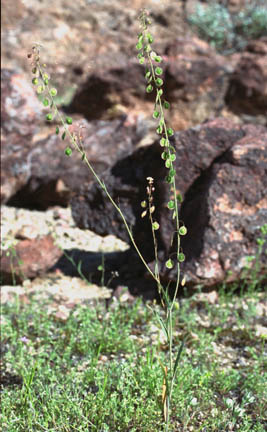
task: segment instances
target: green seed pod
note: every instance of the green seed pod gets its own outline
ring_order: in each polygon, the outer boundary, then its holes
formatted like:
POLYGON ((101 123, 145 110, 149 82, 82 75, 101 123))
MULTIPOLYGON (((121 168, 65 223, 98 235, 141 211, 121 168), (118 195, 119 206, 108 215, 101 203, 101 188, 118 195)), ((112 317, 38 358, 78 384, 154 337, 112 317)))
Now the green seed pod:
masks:
POLYGON ((163 128, 160 124, 156 130, 157 134, 161 134, 163 132, 163 128))
POLYGON ((143 55, 142 53, 138 53, 137 58, 140 59, 144 56, 143 55))
POLYGON ((160 88, 157 92, 157 95, 160 96, 163 94, 163 90, 161 89, 160 88))
POLYGON ((165 163, 165 167, 168 168, 170 168, 172 164, 171 165, 171 160, 169 159, 167 159, 165 163))
POLYGON ((168 177, 167 175, 165 179, 167 183, 171 183, 172 182, 172 178, 169 174, 168 177))
POLYGON ((185 255, 183 253, 179 253, 177 259, 178 257, 178 261, 181 262, 185 261, 185 255))
POLYGON ((173 136, 174 133, 172 128, 168 128, 167 131, 168 136, 173 136))
POLYGON ((151 46, 149 45, 145 45, 144 48, 144 52, 149 53, 151 50, 151 46))
POLYGON ((155 81, 156 85, 159 87, 163 85, 163 80, 161 78, 157 78, 155 81))
POLYGON ((43 80, 45 85, 48 85, 49 80, 46 78, 43 80))
POLYGON ((37 90, 37 94, 39 94, 43 93, 45 89, 43 85, 40 85, 38 86, 36 92, 37 90))
POLYGON ((177 193, 176 198, 177 196, 177 200, 181 203, 182 203, 183 199, 181 194, 179 193, 177 193))
POLYGON ((72 123, 72 118, 70 117, 66 117, 66 123, 69 125, 73 124, 72 123))
POLYGON ((163 105, 165 109, 169 109, 170 107, 170 103, 166 101, 165 100, 163 105))
POLYGON ((167 205, 170 210, 174 209, 175 207, 175 202, 172 200, 170 200, 167 205))
POLYGON ((186 235, 187 233, 187 228, 184 226, 183 226, 179 228, 179 234, 182 235, 186 235))
POLYGON ((160 113, 159 112, 155 110, 153 113, 153 118, 156 119, 159 117, 160 113))
POLYGON ((57 125, 56 129, 56 133, 58 136, 59 132, 59 127, 57 125))
POLYGON ((174 160, 175 162, 176 156, 175 154, 171 154, 170 156, 170 160, 173 162, 174 160))
POLYGON ((58 91, 54 88, 53 87, 50 91, 51 96, 54 96, 52 97, 56 96, 57 92, 58 91))
POLYGON ((35 66, 32 70, 32 73, 35 74, 38 72, 37 66, 36 68, 35 66))
POLYGON ((141 64, 144 64, 145 60, 144 56, 143 58, 142 56, 139 60, 140 65, 141 64))
POLYGON ((169 176, 174 177, 176 175, 176 171, 174 169, 170 169, 169 174, 169 176))
POLYGON ((144 208, 148 207, 147 206, 147 203, 144 199, 141 203, 141 207, 144 208))
POLYGON ((49 121, 51 121, 53 118, 52 114, 50 113, 49 112, 46 116, 46 119, 49 121))
POLYGON ((172 269, 174 264, 173 265, 173 261, 170 259, 168 260, 167 260, 165 264, 168 269, 172 269))
POLYGON ((161 157, 164 161, 165 160, 168 158, 168 153, 164 151, 163 153, 162 151, 161 157))
POLYGON ((47 98, 46 97, 43 101, 43 105, 46 107, 49 106, 49 99, 47 98))
POLYGON ((139 50, 140 50, 144 47, 143 46, 141 39, 136 45, 136 49, 139 50))
POLYGON ((163 136, 160 141, 160 146, 164 147, 166 144, 166 140, 163 136))
POLYGON ((153 91, 153 87, 150 83, 146 88, 146 91, 147 93, 151 93, 153 91))
POLYGON ((147 39, 149 43, 153 43, 154 40, 151 34, 149 33, 147 33, 147 39))
POLYGON ((66 136, 66 132, 64 131, 61 137, 62 140, 64 140, 66 136))
POLYGON ((158 222, 154 221, 156 222, 153 222, 152 226, 153 230, 158 230, 160 226, 158 222))
POLYGON ((160 74, 161 76, 163 72, 162 68, 158 67, 156 67, 155 70, 155 74, 159 76, 160 74))
POLYGON ((32 79, 32 83, 35 85, 37 85, 39 81, 38 80, 36 77, 32 79))
POLYGON ((160 63, 162 60, 163 59, 159 56, 157 56, 154 58, 155 62, 160 63))
POLYGON ((67 156, 71 156, 72 152, 71 148, 69 147, 68 146, 65 150, 65 155, 67 156))

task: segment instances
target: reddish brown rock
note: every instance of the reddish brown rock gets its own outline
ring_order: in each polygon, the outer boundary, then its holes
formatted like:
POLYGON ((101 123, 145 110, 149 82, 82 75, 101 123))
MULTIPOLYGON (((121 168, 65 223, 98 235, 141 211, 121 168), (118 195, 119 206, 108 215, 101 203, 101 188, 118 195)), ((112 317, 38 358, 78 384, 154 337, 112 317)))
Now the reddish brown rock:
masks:
MULTIPOLYGON (((215 285, 225 279, 228 271, 233 271, 233 278, 239 277, 247 255, 255 254, 257 249, 256 239, 259 234, 260 226, 265 223, 267 210, 264 203, 266 184, 266 160, 264 160, 266 149, 266 129, 262 127, 236 125, 225 119, 216 119, 200 126, 175 134, 173 144, 177 150, 176 168, 177 178, 177 189, 184 195, 184 201, 180 210, 180 218, 188 228, 188 235, 183 238, 182 246, 187 258, 182 270, 187 274, 189 284, 215 285), (226 210, 219 206, 220 201, 225 203, 226 210)), ((166 207, 168 199, 168 187, 165 181, 166 171, 160 156, 162 149, 157 143, 151 146, 137 150, 130 156, 117 162, 104 177, 107 188, 124 213, 133 233, 136 242, 147 260, 153 262, 154 251, 149 220, 141 217, 141 201, 146 198, 146 179, 149 175, 154 178, 155 187, 154 200, 156 209, 154 215, 162 229, 156 232, 160 259, 162 265, 161 275, 172 281, 175 276, 173 272, 167 272, 164 263, 173 250, 170 246, 174 228, 169 211, 166 207)), ((80 228, 89 228, 101 235, 114 234, 127 241, 128 235, 119 216, 100 188, 95 183, 92 187, 83 185, 78 195, 73 198, 72 203, 73 217, 80 228)))
POLYGON ((250 42, 247 46, 245 51, 242 55, 229 81, 229 87, 226 96, 226 103, 233 112, 237 114, 262 115, 265 119, 265 124, 267 124, 266 117, 267 119, 267 38, 263 37, 262 39, 250 42))
MULTIPOLYGON (((176 130, 186 129, 191 126, 218 115, 224 106, 224 99, 227 88, 229 75, 228 71, 229 67, 226 58, 217 54, 208 44, 195 37, 181 37, 176 38, 170 43, 161 44, 160 50, 164 59, 163 67, 164 91, 166 99, 172 103, 172 109, 169 115, 171 123, 176 130)), ((144 67, 137 62, 135 53, 134 59, 122 54, 117 55, 116 62, 110 62, 104 57, 97 58, 98 67, 96 71, 92 70, 88 75, 87 79, 78 89, 68 109, 70 113, 80 113, 88 120, 115 117, 121 112, 127 113, 130 117, 141 115, 147 118, 153 111, 155 97, 153 93, 149 95, 145 93, 144 67)))
MULTIPOLYGON (((37 132, 40 125, 40 121, 45 115, 30 83, 20 74, 14 71, 2 70, 2 103, 1 107, 2 120, 1 131, 2 135, 1 156, 2 165, 1 174, 1 202, 17 206, 44 209, 53 205, 67 205, 72 192, 78 189, 82 183, 92 180, 92 175, 86 166, 82 162, 79 154, 75 151, 70 159, 63 154, 67 143, 55 134, 47 136, 51 130, 46 131, 46 137, 38 140, 37 132)), ((99 174, 116 161, 119 156, 129 154, 137 142, 143 137, 142 132, 138 132, 136 126, 129 125, 126 120, 126 116, 122 116, 112 121, 96 121, 89 123, 85 121, 77 121, 73 123, 72 130, 82 134, 85 152, 99 174)))
MULTIPOLYGON (((78 152, 74 151, 70 157, 65 156, 64 151, 66 147, 66 142, 61 140, 59 136, 53 134, 44 139, 32 144, 32 148, 28 153, 26 161, 16 159, 17 164, 25 167, 27 160, 31 160, 28 169, 28 179, 18 192, 7 202, 11 205, 27 207, 31 208, 44 209, 54 205, 68 205, 70 199, 73 193, 78 190, 82 184, 92 181, 93 177, 89 169, 81 160, 81 156, 78 152)), ((131 152, 142 135, 138 139, 135 126, 126 126, 123 118, 111 121, 97 121, 89 123, 85 121, 76 121, 71 129, 79 130, 79 126, 83 126, 82 133, 84 138, 83 143, 84 149, 89 160, 93 165, 96 172, 100 174, 116 161, 120 155, 126 155, 131 152)))
MULTIPOLYGON (((191 284, 214 285, 224 280, 236 280, 242 276, 242 272, 247 264, 247 256, 257 257, 259 248, 257 238, 262 237, 260 228, 267 222, 267 201, 266 197, 267 179, 267 131, 259 133, 254 128, 254 134, 246 136, 237 142, 224 154, 220 160, 215 161, 188 193, 182 209, 181 217, 187 221, 188 235, 184 239, 183 248, 187 258, 183 270, 191 284)), ((267 265, 266 254, 263 247, 263 253, 258 257, 259 267, 263 273, 267 274, 267 265)))
POLYGON ((8 251, 3 252, 1 259, 1 274, 2 282, 9 284, 18 284, 27 279, 32 279, 43 274, 55 264, 61 256, 62 252, 54 243, 53 238, 49 235, 29 240, 20 240, 14 247, 10 247, 8 251))
POLYGON ((29 173, 29 160, 27 159, 28 153, 32 145, 32 140, 33 136, 38 130, 38 121, 41 115, 41 106, 33 91, 31 83, 25 79, 23 75, 15 71, 5 69, 1 71, 1 170, 1 202, 6 202, 12 194, 16 193, 27 181, 29 173))

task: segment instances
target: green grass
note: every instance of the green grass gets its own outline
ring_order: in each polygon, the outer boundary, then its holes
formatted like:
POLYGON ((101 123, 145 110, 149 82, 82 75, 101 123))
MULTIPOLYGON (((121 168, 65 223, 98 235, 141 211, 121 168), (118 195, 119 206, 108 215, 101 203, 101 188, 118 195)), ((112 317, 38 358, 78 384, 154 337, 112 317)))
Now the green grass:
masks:
MULTIPOLYGON (((65 322, 48 313, 49 300, 42 305, 33 296, 28 305, 17 300, 2 306, 2 369, 2 430, 10 432, 41 431, 141 431, 146 432, 163 430, 161 407, 162 371, 158 359, 165 365, 169 347, 164 343, 154 314, 139 299, 133 305, 114 301, 107 312, 104 301, 76 307, 65 322)), ((173 406, 170 430, 178 431, 264 431, 264 415, 266 407, 266 377, 264 373, 264 338, 256 335, 256 325, 263 322, 257 311, 258 302, 264 297, 262 293, 255 292, 238 295, 221 291, 217 303, 211 304, 197 295, 184 298, 180 301, 180 307, 174 315, 174 346, 178 347, 184 338, 185 344, 173 393, 173 406)), ((155 306, 159 313, 164 314, 159 305, 155 306)))

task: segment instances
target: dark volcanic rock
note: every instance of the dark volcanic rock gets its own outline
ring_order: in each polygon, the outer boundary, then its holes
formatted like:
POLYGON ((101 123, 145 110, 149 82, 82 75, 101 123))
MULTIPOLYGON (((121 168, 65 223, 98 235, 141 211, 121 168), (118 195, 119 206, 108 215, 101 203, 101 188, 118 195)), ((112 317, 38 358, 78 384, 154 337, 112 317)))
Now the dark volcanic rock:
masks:
MULTIPOLYGON (((33 143, 24 159, 19 158, 19 152, 15 162, 27 171, 28 179, 20 188, 18 192, 9 200, 8 204, 18 206, 33 208, 44 209, 54 205, 68 205, 73 192, 77 191, 83 183, 87 183, 93 180, 93 176, 87 166, 81 161, 81 157, 78 152, 74 151, 71 157, 66 157, 64 153, 67 143, 61 140, 57 135, 54 134, 44 139, 33 143)), ((138 140, 138 136, 135 132, 135 127, 129 127, 124 125, 124 118, 111 121, 97 121, 89 123, 85 121, 78 121, 73 124, 72 130, 77 130, 82 126, 83 142, 83 146, 89 160, 93 165, 97 173, 100 174, 116 161, 119 156, 130 154, 138 140)))
POLYGON ((15 246, 4 252, 1 258, 1 278, 3 283, 12 284, 16 284, 20 283, 24 280, 29 278, 31 279, 43 274, 55 264, 61 256, 62 252, 54 243, 53 238, 49 235, 38 238, 22 240, 15 246))
MULTIPOLYGON (((260 227, 267 223, 267 201, 266 197, 267 179, 267 131, 258 134, 254 129, 254 135, 249 135, 238 141, 218 160, 213 163, 209 169, 205 171, 188 192, 181 213, 181 218, 185 220, 188 227, 188 236, 184 237, 183 250, 187 257, 183 270, 192 283, 203 283, 207 285, 212 285, 224 280, 235 280, 240 276, 242 269, 247 265, 247 256, 256 256, 258 249, 257 238, 261 236, 260 227)), ((262 270, 267 273, 266 254, 262 253, 260 258, 262 270)))
MULTIPOLYGON (((177 189, 185 197, 180 212, 181 219, 188 228, 188 235, 184 237, 182 247, 187 256, 187 260, 183 268, 191 284, 203 283, 207 285, 212 285, 223 280, 229 270, 234 271, 232 278, 237 277, 244 263, 246 255, 255 254, 257 246, 256 239, 260 227, 266 220, 266 211, 264 197, 266 162, 264 154, 266 150, 266 129, 262 127, 236 125, 224 119, 216 119, 207 123, 184 132, 176 133, 173 142, 177 150, 176 168, 177 176, 177 189)), ((154 214, 161 227, 157 234, 160 261, 162 262, 161 274, 169 279, 174 279, 175 275, 171 272, 167 273, 164 267, 165 260, 176 246, 170 247, 174 228, 169 211, 166 206, 169 194, 168 187, 165 181, 166 171, 160 156, 162 151, 161 147, 156 143, 151 146, 139 149, 130 156, 117 162, 103 177, 105 183, 114 200, 118 203, 131 227, 136 243, 148 261, 153 262, 154 257, 150 223, 147 218, 141 218, 141 201, 146 198, 147 176, 153 177, 155 186, 154 201, 156 209, 154 214)), ((80 228, 88 228, 101 235, 114 234, 128 242, 128 236, 120 217, 99 186, 94 184, 81 187, 79 194, 72 199, 72 208, 74 220, 80 228)))
POLYGON ((226 102, 232 111, 239 115, 243 113, 250 115, 262 115, 265 119, 265 124, 267 124, 266 116, 267 118, 267 38, 265 37, 260 40, 250 42, 247 46, 238 63, 235 70, 230 78, 228 90, 226 94, 226 102))
MULTIPOLYGON (((206 43, 195 37, 178 37, 171 42, 162 44, 160 49, 164 60, 163 65, 164 93, 167 100, 172 101, 171 122, 176 130, 186 129, 191 126, 218 115, 222 110, 229 77, 229 63, 225 57, 219 55, 206 43)), ((124 112, 131 116, 142 114, 145 118, 152 111, 155 98, 153 93, 148 95, 144 90, 145 83, 144 76, 144 67, 140 65, 136 58, 129 58, 123 54, 118 54, 115 62, 109 62, 105 56, 97 58, 98 68, 89 73, 87 79, 78 89, 68 109, 70 113, 80 113, 89 121, 98 118, 109 118, 116 115, 120 112, 124 112)))

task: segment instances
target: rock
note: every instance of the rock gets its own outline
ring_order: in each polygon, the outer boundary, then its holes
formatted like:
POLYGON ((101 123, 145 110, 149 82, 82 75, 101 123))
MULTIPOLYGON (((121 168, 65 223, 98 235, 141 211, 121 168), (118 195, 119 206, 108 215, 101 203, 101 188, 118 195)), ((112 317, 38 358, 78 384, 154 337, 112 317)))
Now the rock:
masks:
POLYGON ((29 240, 20 240, 15 246, 10 247, 8 251, 4 251, 1 258, 1 273, 2 283, 11 284, 18 284, 27 278, 32 279, 43 274, 52 267, 62 255, 62 250, 55 246, 53 238, 49 235, 29 240))
POLYGON ((29 161, 27 158, 31 143, 34 134, 38 132, 38 121, 41 115, 41 107, 39 102, 34 93, 31 83, 20 73, 15 71, 5 69, 1 71, 1 155, 2 159, 1 172, 1 202, 6 202, 12 194, 16 193, 27 181, 29 173, 29 161))
POLYGON ((239 115, 246 114, 252 116, 262 116, 262 122, 267 126, 266 114, 267 116, 267 38, 264 37, 259 40, 250 42, 247 46, 230 78, 229 85, 225 99, 228 106, 233 112, 239 115))
POLYGON ((152 0, 123 0, 123 8, 120 0, 87 0, 78 0, 74 3, 70 0, 58 0, 53 9, 49 9, 49 1, 45 0, 33 5, 31 1, 14 0, 11 8, 8 1, 4 0, 3 9, 2 48, 2 63, 4 67, 13 68, 19 68, 25 72, 29 71, 27 53, 36 40, 42 44, 42 59, 50 73, 55 76, 58 92, 68 98, 71 93, 87 79, 87 73, 93 71, 97 73, 99 65, 98 59, 102 59, 108 63, 116 64, 120 53, 129 58, 135 57, 136 53, 135 47, 137 36, 140 30, 138 19, 140 9, 146 7, 151 13, 154 24, 155 34, 159 34, 159 41, 167 40, 175 34, 183 34, 186 23, 183 19, 180 2, 173 4, 173 0, 165 0, 159 3, 152 0))
MULTIPOLYGON (((87 166, 82 162, 80 154, 74 151, 71 157, 66 157, 64 153, 67 143, 61 140, 57 135, 53 134, 47 138, 36 142, 28 156, 31 160, 31 164, 28 182, 10 201, 9 204, 17 206, 31 207, 43 209, 56 205, 67 206, 73 192, 79 189, 80 185, 86 182, 93 180, 93 176, 87 166)), ((124 122, 124 118, 111 121, 97 121, 89 123, 85 121, 76 121, 71 129, 77 130, 82 126, 83 142, 83 147, 88 158, 97 173, 100 174, 116 161, 120 155, 127 155, 132 151, 139 139, 134 126, 125 126, 124 122)))
MULTIPOLYGON (((40 41, 43 46, 41 53, 42 59, 47 65, 47 69, 54 80, 63 105, 69 106, 69 112, 82 114, 87 120, 100 119, 105 120, 118 117, 123 113, 133 118, 140 116, 150 119, 154 103, 153 97, 145 93, 144 67, 139 64, 136 59, 137 52, 135 46, 140 29, 138 18, 142 6, 149 10, 153 25, 150 30, 155 36, 154 48, 164 57, 164 68, 166 72, 166 81, 170 80, 166 95, 172 99, 173 110, 170 114, 172 126, 177 130, 183 130, 211 117, 220 115, 228 82, 229 62, 227 58, 219 55, 206 43, 193 35, 184 16, 182 2, 173 2, 169 0, 158 2, 147 0, 142 2, 125 0, 123 9, 119 0, 111 1, 107 0, 90 2, 90 7, 85 7, 83 0, 72 3, 68 0, 59 1, 52 12, 47 8, 47 0, 33 8, 23 4, 21 15, 16 24, 16 34, 10 43, 13 28, 3 31, 3 63, 5 67, 20 68, 27 73, 30 79, 30 67, 26 57, 29 50, 29 36, 32 41, 40 40, 40 33, 45 33, 45 42, 40 41), (71 10, 71 25, 67 12, 71 10), (47 21, 52 30, 47 33, 47 21), (10 56, 11 48, 14 55, 10 56), (76 49, 70 50, 70 45, 76 49)), ((12 21, 12 17, 7 16, 8 21, 12 21)))
MULTIPOLYGON (((2 70, 2 139, 1 202, 17 206, 44 209, 53 205, 67 205, 73 191, 77 190, 80 184, 92 180, 92 176, 86 165, 82 164, 80 155, 75 151, 70 159, 63 154, 67 143, 54 133, 47 136, 51 132, 47 129, 45 138, 38 138, 38 129, 40 125, 40 117, 44 117, 40 104, 31 86, 23 76, 14 71, 2 70)), ((83 135, 83 145, 88 158, 93 164, 95 169, 99 174, 116 161, 119 155, 125 155, 131 152, 136 143, 144 136, 138 131, 136 126, 127 123, 126 116, 122 115, 114 121, 96 121, 89 123, 85 121, 75 121, 70 129, 83 135)))
MULTIPOLYGON (((161 50, 164 60, 163 66, 164 92, 167 100, 172 103, 172 109, 169 115, 171 123, 176 130, 182 130, 215 116, 220 113, 224 105, 224 99, 228 84, 229 66, 226 58, 217 54, 207 43, 196 38, 182 36, 176 38, 172 41, 161 45, 161 50)), ((68 108, 68 113, 80 113, 89 121, 98 118, 108 118, 117 116, 121 113, 125 113, 130 117, 137 116, 149 117, 153 111, 155 96, 152 92, 149 96, 145 91, 144 68, 135 58, 131 58, 121 53, 117 55, 115 64, 103 56, 96 60, 98 64, 97 70, 89 73, 86 81, 78 88, 72 101, 68 108)))
POLYGON ((167 100, 171 102, 173 115, 170 120, 175 130, 183 130, 207 120, 220 115, 225 104, 224 99, 228 84, 229 72, 232 67, 231 63, 224 57, 217 54, 215 50, 211 48, 209 44, 195 37, 189 36, 184 36, 175 39, 165 47, 166 61, 166 72, 164 82, 164 93, 167 100))
MULTIPOLYGON (((234 144, 220 159, 216 161, 208 168, 188 191, 181 213, 181 218, 187 222, 188 234, 183 243, 183 250, 187 257, 183 270, 191 284, 215 285, 225 280, 229 281, 238 280, 247 264, 247 256, 258 256, 258 249, 257 238, 262 236, 260 229, 267 221, 267 201, 266 197, 267 177, 267 130, 258 133, 254 128, 254 134, 246 136, 234 144)), ((259 266, 266 275, 267 265, 266 255, 264 252, 258 257, 259 266)))
MULTIPOLYGON (((185 197, 180 212, 180 218, 188 228, 188 235, 183 238, 182 246, 187 258, 183 268, 189 284, 215 285, 223 280, 229 270, 233 271, 233 278, 239 277, 247 255, 255 254, 257 249, 256 237, 259 233, 259 229, 266 219, 266 211, 264 201, 265 180, 264 171, 266 167, 264 157, 266 150, 266 129, 262 127, 236 125, 227 119, 215 119, 199 126, 174 135, 173 144, 177 150, 175 165, 177 176, 177 189, 185 197)), ((158 221, 162 229, 156 232, 162 276, 172 281, 175 277, 174 272, 165 270, 165 261, 175 248, 171 246, 174 227, 170 212, 166 207, 169 195, 168 186, 165 181, 166 170, 160 156, 162 148, 156 143, 150 146, 136 150, 132 155, 118 161, 103 177, 108 190, 123 212, 132 230, 136 242, 147 261, 153 264, 154 254, 150 223, 148 218, 141 218, 142 209, 139 203, 146 198, 147 176, 153 177, 155 186, 154 199, 155 210, 154 219, 158 221)), ((120 217, 104 193, 97 185, 81 185, 80 191, 71 201, 73 217, 79 227, 92 230, 101 235, 113 234, 127 242, 128 236, 120 217)))

